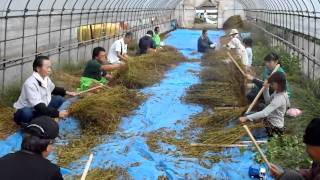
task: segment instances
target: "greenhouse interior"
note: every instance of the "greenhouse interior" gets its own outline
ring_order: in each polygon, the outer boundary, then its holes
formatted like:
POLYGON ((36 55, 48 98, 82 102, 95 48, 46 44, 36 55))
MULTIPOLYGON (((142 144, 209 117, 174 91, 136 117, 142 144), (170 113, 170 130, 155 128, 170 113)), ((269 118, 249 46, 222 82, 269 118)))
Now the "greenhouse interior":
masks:
POLYGON ((290 180, 320 180, 320 28, 320 0, 3 0, 0 9, 0 180, 68 180, 145 179, 172 180, 176 179, 261 180, 271 179, 290 180))

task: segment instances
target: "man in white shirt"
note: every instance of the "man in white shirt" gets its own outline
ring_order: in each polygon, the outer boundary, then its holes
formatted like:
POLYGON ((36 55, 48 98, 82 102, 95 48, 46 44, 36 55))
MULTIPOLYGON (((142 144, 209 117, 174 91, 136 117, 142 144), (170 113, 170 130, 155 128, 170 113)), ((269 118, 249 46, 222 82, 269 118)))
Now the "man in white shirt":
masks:
POLYGON ((129 32, 125 34, 125 37, 118 40, 113 43, 108 53, 108 62, 111 64, 119 64, 123 63, 128 59, 127 50, 127 46, 132 40, 133 34, 130 32, 129 32))

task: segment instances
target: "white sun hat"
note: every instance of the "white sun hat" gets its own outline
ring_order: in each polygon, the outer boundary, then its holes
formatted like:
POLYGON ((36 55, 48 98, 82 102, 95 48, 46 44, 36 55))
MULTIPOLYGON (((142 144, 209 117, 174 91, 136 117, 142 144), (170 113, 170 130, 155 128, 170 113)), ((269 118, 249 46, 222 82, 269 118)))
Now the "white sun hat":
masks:
POLYGON ((239 34, 239 31, 236 29, 231 29, 230 33, 228 34, 230 35, 239 34))

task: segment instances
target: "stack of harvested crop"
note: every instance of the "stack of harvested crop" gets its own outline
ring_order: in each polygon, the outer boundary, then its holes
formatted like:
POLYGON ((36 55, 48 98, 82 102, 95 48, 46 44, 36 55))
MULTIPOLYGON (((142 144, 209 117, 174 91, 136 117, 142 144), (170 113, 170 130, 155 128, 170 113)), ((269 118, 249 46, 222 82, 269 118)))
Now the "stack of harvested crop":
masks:
POLYGON ((2 106, 0 104, 0 139, 2 139, 6 137, 17 130, 18 128, 18 127, 13 120, 14 108, 10 107, 2 106))
POLYGON ((115 131, 119 123, 121 118, 128 115, 141 103, 144 98, 135 90, 130 90, 122 86, 117 86, 112 88, 84 98, 78 101, 71 105, 70 110, 71 115, 79 120, 82 127, 84 128, 88 126, 93 124, 103 128, 105 132, 110 133, 115 131))
POLYGON ((157 50, 157 52, 135 57, 130 58, 127 63, 127 66, 118 71, 118 73, 114 75, 114 82, 111 84, 120 84, 125 86, 129 88, 141 88, 152 85, 160 81, 163 77, 165 71, 179 63, 185 60, 185 57, 175 49, 170 47, 164 47, 164 48, 157 50))
POLYGON ((240 15, 234 15, 236 16, 232 16, 224 22, 223 27, 224 30, 237 29, 243 28, 244 27, 244 23, 240 15))

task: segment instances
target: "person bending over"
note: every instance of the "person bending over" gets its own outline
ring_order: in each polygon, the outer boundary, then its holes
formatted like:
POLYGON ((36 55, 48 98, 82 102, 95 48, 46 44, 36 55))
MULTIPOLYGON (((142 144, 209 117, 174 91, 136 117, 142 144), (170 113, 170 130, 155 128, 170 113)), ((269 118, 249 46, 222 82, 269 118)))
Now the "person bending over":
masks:
POLYGON ((139 40, 139 53, 140 55, 155 51, 156 47, 154 42, 152 38, 153 36, 153 32, 152 30, 148 30, 146 35, 139 40))
POLYGON ((127 54, 127 47, 129 43, 131 43, 133 36, 134 35, 130 32, 127 32, 124 37, 116 41, 112 44, 108 53, 108 62, 111 64, 116 64, 125 63, 125 61, 129 58, 127 54))
POLYGON ((22 125, 31 121, 35 117, 44 115, 49 116, 53 118, 63 118, 68 115, 68 111, 58 111, 59 107, 63 104, 64 100, 63 96, 67 95, 74 96, 76 95, 76 93, 67 91, 63 88, 55 86, 51 80, 49 76, 51 72, 51 62, 47 56, 38 56, 33 63, 33 73, 24 83, 18 100, 14 104, 14 108, 17 110, 14 114, 14 120, 18 125, 22 125))
POLYGON ((211 48, 215 48, 215 44, 209 39, 208 32, 207 30, 202 30, 202 35, 199 37, 198 42, 198 52, 204 53, 209 52, 207 51, 211 48))
POLYGON ((97 47, 93 49, 92 58, 92 60, 89 60, 87 63, 81 78, 80 79, 80 90, 83 91, 88 89, 93 85, 98 84, 96 85, 103 84, 107 84, 108 80, 112 79, 111 75, 106 72, 117 69, 118 69, 123 65, 121 64, 106 64, 106 52, 104 48, 102 47, 97 47))

